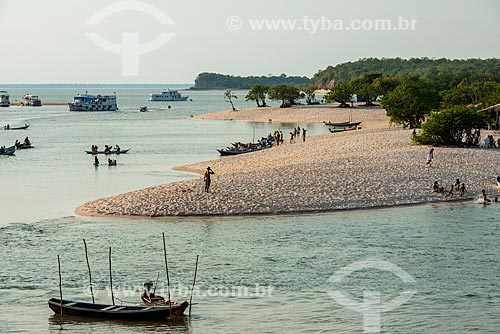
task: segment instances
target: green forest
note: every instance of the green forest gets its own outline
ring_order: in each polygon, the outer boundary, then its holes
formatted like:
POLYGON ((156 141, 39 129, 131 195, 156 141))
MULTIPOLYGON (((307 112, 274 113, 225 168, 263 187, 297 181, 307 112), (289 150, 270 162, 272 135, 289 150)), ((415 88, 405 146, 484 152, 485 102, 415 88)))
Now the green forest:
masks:
POLYGON ((310 79, 306 77, 294 76, 287 76, 286 74, 282 74, 279 76, 248 76, 244 77, 205 72, 199 74, 195 80, 195 84, 193 89, 197 90, 218 89, 250 89, 254 84, 259 84, 271 87, 284 84, 292 85, 296 86, 310 83, 310 79))
POLYGON ((491 76, 496 78, 500 78, 500 59, 474 59, 460 60, 420 58, 403 59, 399 58, 365 58, 357 61, 344 63, 334 66, 329 66, 315 74, 311 80, 314 86, 320 88, 328 89, 332 87, 334 82, 349 82, 369 74, 376 73, 390 77, 417 76, 426 79, 433 79, 440 76, 444 81, 448 77, 456 77, 462 74, 473 73, 485 76, 491 76))

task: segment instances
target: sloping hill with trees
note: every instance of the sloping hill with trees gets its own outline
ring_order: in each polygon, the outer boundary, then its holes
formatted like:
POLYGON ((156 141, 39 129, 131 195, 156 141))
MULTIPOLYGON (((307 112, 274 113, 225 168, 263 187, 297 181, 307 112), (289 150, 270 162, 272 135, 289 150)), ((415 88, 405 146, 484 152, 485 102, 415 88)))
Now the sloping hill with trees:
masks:
POLYGON ((327 89, 331 88, 334 82, 348 82, 366 75, 376 73, 390 77, 417 76, 425 79, 428 78, 444 77, 448 76, 452 77, 462 73, 473 73, 500 78, 500 59, 474 59, 460 60, 420 58, 403 59, 399 58, 367 58, 352 62, 348 62, 334 66, 330 66, 314 75, 312 79, 312 84, 317 87, 327 89))

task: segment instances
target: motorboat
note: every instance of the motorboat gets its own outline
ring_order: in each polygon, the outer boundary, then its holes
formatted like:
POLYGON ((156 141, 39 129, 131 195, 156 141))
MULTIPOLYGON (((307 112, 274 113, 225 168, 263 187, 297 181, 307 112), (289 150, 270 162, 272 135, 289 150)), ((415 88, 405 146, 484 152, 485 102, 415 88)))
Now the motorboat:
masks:
POLYGON ((188 96, 183 96, 176 90, 171 90, 167 88, 159 93, 154 93, 150 94, 149 100, 152 101, 186 101, 188 98, 188 96))

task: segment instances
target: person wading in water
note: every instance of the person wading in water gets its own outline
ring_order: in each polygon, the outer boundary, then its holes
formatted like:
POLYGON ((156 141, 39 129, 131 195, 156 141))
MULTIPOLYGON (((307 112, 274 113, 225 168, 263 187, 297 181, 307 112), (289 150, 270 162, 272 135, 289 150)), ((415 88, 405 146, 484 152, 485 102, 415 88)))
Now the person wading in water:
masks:
POLYGON ((205 192, 209 193, 209 190, 211 182, 211 175, 215 174, 213 170, 209 167, 207 167, 207 169, 205 172, 204 176, 205 188, 205 192))

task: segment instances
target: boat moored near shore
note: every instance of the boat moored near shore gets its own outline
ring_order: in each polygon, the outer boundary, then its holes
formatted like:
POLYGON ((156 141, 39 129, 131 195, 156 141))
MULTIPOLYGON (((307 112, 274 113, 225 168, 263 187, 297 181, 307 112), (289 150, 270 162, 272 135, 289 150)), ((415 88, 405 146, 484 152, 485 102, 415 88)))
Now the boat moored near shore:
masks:
POLYGON ((20 105, 25 106, 42 106, 42 103, 38 96, 30 94, 27 94, 23 96, 23 100, 20 103, 20 105))
POLYGON ((8 93, 6 92, 8 91, 0 91, 0 107, 9 107, 10 105, 10 98, 8 93))

